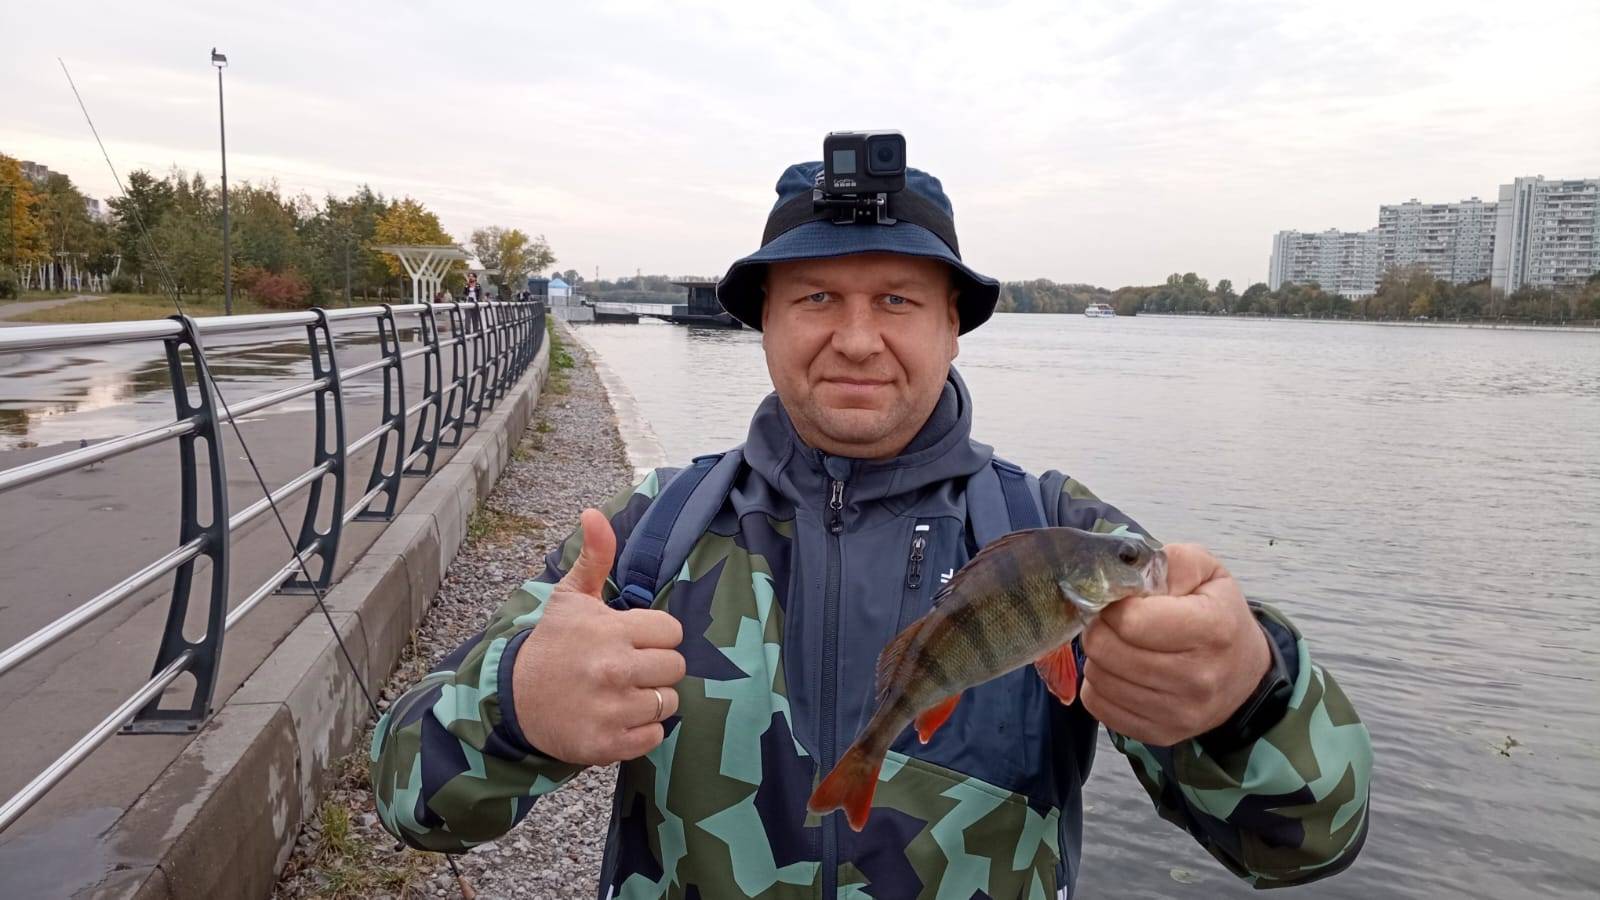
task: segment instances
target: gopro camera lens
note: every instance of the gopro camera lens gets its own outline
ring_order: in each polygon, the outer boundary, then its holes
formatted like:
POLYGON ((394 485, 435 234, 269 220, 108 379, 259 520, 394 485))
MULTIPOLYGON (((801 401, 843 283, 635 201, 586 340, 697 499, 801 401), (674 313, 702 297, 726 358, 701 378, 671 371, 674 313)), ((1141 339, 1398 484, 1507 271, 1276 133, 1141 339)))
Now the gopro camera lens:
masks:
POLYGON ((886 135, 869 141, 867 149, 867 171, 869 175, 877 176, 896 175, 905 169, 905 145, 904 138, 898 135, 886 135))

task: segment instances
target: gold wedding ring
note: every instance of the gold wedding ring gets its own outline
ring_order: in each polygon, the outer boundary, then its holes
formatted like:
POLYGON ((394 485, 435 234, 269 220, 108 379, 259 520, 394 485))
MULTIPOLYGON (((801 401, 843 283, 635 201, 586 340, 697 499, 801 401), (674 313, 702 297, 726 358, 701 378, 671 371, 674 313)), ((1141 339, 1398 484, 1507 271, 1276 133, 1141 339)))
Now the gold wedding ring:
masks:
POLYGON ((655 714, 651 722, 660 722, 664 709, 664 699, 659 689, 653 688, 651 689, 655 696, 656 704, 655 714))

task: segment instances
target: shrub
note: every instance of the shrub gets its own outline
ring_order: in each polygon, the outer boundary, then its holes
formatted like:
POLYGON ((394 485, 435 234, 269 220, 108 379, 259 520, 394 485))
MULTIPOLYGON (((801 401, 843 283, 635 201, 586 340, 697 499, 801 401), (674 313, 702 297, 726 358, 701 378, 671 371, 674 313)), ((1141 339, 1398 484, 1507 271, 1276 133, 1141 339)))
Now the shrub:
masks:
POLYGON ((253 267, 246 267, 239 272, 238 283, 256 302, 265 307, 276 309, 306 309, 308 299, 311 295, 311 287, 308 281, 295 270, 291 268, 279 273, 274 273, 253 267))
POLYGON ((0 299, 15 299, 18 294, 18 282, 14 272, 8 267, 0 265, 0 299))
POLYGON ((108 286, 110 292, 116 294, 125 294, 134 292, 136 285, 134 280, 131 276, 124 274, 120 274, 112 277, 109 281, 108 286))

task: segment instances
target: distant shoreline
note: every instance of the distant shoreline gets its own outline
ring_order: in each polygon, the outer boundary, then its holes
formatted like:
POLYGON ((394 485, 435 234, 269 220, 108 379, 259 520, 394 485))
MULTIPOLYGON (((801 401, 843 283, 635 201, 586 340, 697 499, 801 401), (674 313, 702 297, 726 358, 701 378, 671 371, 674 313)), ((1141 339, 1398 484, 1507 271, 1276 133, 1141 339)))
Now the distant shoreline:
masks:
MULTIPOLYGON (((1229 320, 1252 320, 1331 324, 1362 325, 1394 327, 1475 329, 1491 330, 1564 332, 1600 334, 1600 323, 1553 325, 1517 322, 1463 321, 1411 321, 1279 316, 1222 315, 1141 312, 1134 317, 1191 318, 1229 320)), ((1023 315, 1053 315, 1045 313, 1027 313, 1023 315)))

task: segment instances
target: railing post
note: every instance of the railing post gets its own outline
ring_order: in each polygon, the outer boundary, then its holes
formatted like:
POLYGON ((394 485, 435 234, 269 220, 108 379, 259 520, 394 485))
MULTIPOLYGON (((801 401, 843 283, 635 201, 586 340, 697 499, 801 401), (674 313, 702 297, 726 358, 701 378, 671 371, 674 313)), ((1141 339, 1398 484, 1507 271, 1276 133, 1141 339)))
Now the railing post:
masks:
POLYGON ((310 573, 311 560, 319 560, 320 566, 309 582, 301 575, 291 575, 280 590, 285 593, 313 593, 318 589, 326 589, 331 583, 338 545, 341 537, 345 502, 346 440, 342 388, 333 340, 325 311, 315 307, 316 320, 306 326, 314 379, 327 379, 328 383, 315 392, 316 415, 314 467, 327 464, 330 470, 310 487, 305 514, 294 552, 306 557, 306 573, 310 573), (317 523, 325 509, 330 512, 328 528, 322 531, 317 523), (330 477, 334 483, 331 491, 324 490, 330 477))
POLYGON ((383 371, 383 425, 386 429, 380 436, 366 490, 367 494, 381 486, 383 501, 381 507, 376 496, 355 518, 362 520, 388 520, 392 518, 397 504, 402 472, 406 455, 406 410, 403 360, 396 324, 390 304, 383 304, 383 314, 377 319, 381 350, 387 361, 383 371), (394 449, 394 465, 385 471, 385 458, 392 442, 394 449))
POLYGON ((195 732, 209 715, 220 666, 228 603, 230 545, 226 469, 216 394, 195 322, 185 314, 173 317, 183 325, 183 333, 164 341, 178 419, 195 418, 196 429, 180 438, 180 547, 200 536, 204 540, 199 555, 177 568, 165 626, 152 675, 159 674, 185 652, 193 655, 187 668, 196 684, 187 709, 162 709, 159 695, 145 705, 122 731, 136 733, 195 732), (193 570, 200 557, 208 558, 210 586, 205 633, 193 642, 183 634, 192 595, 193 570), (209 485, 207 522, 201 523, 198 482, 200 475, 195 442, 204 441, 209 485), (182 363, 182 351, 186 346, 192 357, 199 403, 190 402, 190 386, 182 363))
POLYGON ((507 352, 510 347, 506 339, 505 312, 503 304, 495 304, 489 308, 491 324, 491 342, 494 364, 493 387, 489 397, 491 409, 506 394, 508 387, 506 377, 508 370, 507 352))
POLYGON ((452 375, 441 428, 452 430, 449 438, 441 438, 441 445, 448 447, 459 446, 462 440, 466 408, 470 400, 470 376, 465 319, 460 303, 451 303, 449 315, 452 332, 452 375))
POLYGON ((527 302, 518 302, 511 309, 513 326, 511 334, 513 350, 512 363, 512 383, 520 379, 526 368, 526 322, 527 302))
POLYGON ((478 399, 481 411, 486 413, 492 410, 495 402, 496 379, 494 375, 496 367, 496 337, 494 325, 494 307, 486 301, 480 303, 478 309, 481 340, 481 354, 478 368, 480 380, 478 399))
POLYGON ((420 410, 415 437, 408 458, 420 451, 424 451, 416 462, 405 469, 405 474, 428 476, 433 472, 440 440, 443 412, 443 385, 439 335, 432 304, 428 303, 419 316, 419 331, 428 351, 424 355, 424 379, 423 392, 428 398, 428 405, 420 410))
POLYGON ((507 350, 507 374, 505 382, 507 394, 521 374, 521 365, 522 345, 520 340, 521 328, 521 304, 512 304, 507 307, 507 330, 506 334, 507 350))
POLYGON ((536 323, 533 314, 536 307, 536 301, 528 301, 523 304, 522 312, 522 331, 519 342, 522 353, 522 358, 519 369, 519 378, 532 363, 534 355, 533 344, 533 334, 536 323))
POLYGON ((479 301, 470 312, 469 320, 476 326, 473 332, 473 367, 468 382, 468 393, 472 407, 472 416, 470 424, 476 427, 481 421, 487 389, 486 371, 488 366, 487 337, 483 313, 483 304, 479 301))

